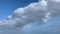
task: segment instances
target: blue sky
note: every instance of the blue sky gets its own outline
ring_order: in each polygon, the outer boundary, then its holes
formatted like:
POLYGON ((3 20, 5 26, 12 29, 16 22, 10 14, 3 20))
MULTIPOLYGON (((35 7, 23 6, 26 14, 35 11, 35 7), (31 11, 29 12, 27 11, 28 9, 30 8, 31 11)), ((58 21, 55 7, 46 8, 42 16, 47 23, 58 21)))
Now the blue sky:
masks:
POLYGON ((29 4, 34 2, 38 2, 38 0, 0 0, 0 20, 6 19, 8 15, 11 15, 14 11, 16 9, 22 7, 29 5, 29 4))

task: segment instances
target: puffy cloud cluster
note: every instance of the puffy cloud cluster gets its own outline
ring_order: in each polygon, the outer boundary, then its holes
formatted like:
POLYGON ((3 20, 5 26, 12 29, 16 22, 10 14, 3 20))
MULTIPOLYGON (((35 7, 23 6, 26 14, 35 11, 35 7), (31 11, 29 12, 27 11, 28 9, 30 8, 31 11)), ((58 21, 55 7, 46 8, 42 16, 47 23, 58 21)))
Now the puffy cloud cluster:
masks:
POLYGON ((45 0, 34 3, 29 4, 29 5, 22 8, 17 8, 12 15, 9 15, 7 19, 2 21, 0 21, 0 31, 2 29, 6 29, 4 30, 9 29, 16 29, 14 30, 19 29, 21 30, 21 29, 25 30, 27 28, 31 28, 31 23, 32 24, 41 24, 47 21, 47 19, 51 18, 52 17, 60 16, 60 2, 57 1, 59 0, 54 1, 56 0, 52 0, 44 1, 45 0), (29 24, 30 26, 28 26, 29 24))
POLYGON ((22 28, 27 25, 32 23, 35 24, 33 23, 41 24, 47 20, 47 17, 45 16, 49 16, 47 14, 47 7, 46 9, 47 5, 47 1, 40 1, 38 2, 29 4, 29 5, 22 8, 17 8, 12 15, 9 15, 7 19, 1 22, 1 26, 6 27, 11 27, 12 28, 17 27, 21 27, 22 28))

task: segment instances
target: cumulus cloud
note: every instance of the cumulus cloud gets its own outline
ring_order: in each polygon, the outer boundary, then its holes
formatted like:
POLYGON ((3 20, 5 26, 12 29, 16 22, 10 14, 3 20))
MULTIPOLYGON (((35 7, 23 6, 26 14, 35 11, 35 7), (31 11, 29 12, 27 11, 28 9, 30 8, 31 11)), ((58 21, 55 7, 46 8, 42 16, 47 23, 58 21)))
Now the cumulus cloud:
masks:
POLYGON ((57 1, 59 0, 55 1, 52 0, 44 1, 45 0, 37 2, 36 3, 32 3, 27 6, 21 8, 17 8, 17 9, 13 11, 15 12, 11 15, 9 15, 7 19, 2 21, 0 21, 0 30, 4 30, 3 29, 7 30, 8 28, 8 30, 11 29, 16 29, 14 30, 19 29, 21 30, 22 28, 24 30, 28 28, 31 28, 31 24, 41 24, 45 22, 50 18, 58 16, 60 16, 60 2, 57 1))
POLYGON ((46 9, 47 5, 47 1, 43 1, 45 0, 34 3, 29 4, 29 5, 22 8, 17 8, 12 15, 9 15, 7 19, 2 21, 1 24, 1 26, 14 28, 15 27, 20 28, 18 27, 22 28, 27 25, 32 23, 35 24, 33 23, 40 24, 41 24, 47 20, 47 15, 48 17, 47 12, 47 7, 46 9))
POLYGON ((15 10, 15 12, 13 16, 14 19, 18 21, 19 21, 20 24, 19 25, 23 24, 24 25, 31 23, 37 22, 40 23, 44 22, 44 20, 46 17, 45 16, 47 12, 46 6, 44 4, 38 3, 33 3, 23 8, 17 8, 17 10, 15 10))

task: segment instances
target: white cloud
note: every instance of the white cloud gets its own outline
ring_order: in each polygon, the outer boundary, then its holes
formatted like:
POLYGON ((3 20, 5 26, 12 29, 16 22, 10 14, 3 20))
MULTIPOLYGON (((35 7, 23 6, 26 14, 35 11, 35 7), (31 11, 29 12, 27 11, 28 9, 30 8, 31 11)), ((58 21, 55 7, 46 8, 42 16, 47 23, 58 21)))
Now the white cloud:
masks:
POLYGON ((42 2, 40 1, 38 2, 44 5, 47 5, 47 1, 43 0, 42 1, 42 2))
POLYGON ((17 24, 16 23, 16 27, 22 27, 30 23, 34 23, 35 21, 35 24, 38 20, 39 23, 43 23, 45 18, 46 20, 47 18, 45 16, 47 12, 47 10, 46 5, 42 4, 43 3, 47 1, 44 1, 40 2, 42 1, 36 3, 32 3, 25 7, 21 8, 17 8, 14 13, 11 17, 15 20, 17 24))
POLYGON ((38 22, 38 24, 41 23, 39 24, 43 23, 45 19, 47 19, 46 15, 47 13, 47 7, 46 9, 47 5, 46 7, 47 1, 40 1, 38 2, 29 4, 29 5, 21 8, 17 8, 14 12, 13 15, 9 15, 7 19, 2 21, 0 25, 1 25, 1 28, 3 25, 3 28, 11 29, 9 28, 13 29, 11 28, 24 28, 25 30, 25 26, 28 27, 26 25, 33 23, 33 24, 38 22), (45 3, 45 4, 44 5, 44 3, 45 3))
MULTIPOLYGON (((22 30, 22 31, 25 31, 28 30, 29 28, 31 28, 31 22, 32 24, 41 24, 47 21, 49 18, 56 17, 56 16, 60 16, 60 2, 52 1, 52 0, 45 1, 43 0, 43 1, 39 1, 40 2, 32 3, 27 6, 21 8, 18 8, 14 11, 13 15, 9 15, 8 18, 6 20, 0 21, 0 30, 7 30, 10 31, 10 30, 18 30, 19 32, 22 30)), ((46 30, 43 30, 45 32, 46 30)), ((55 27, 54 25, 53 27, 55 27)), ((44 28, 44 27, 43 27, 44 28)), ((48 27, 47 28, 48 28, 48 27)), ((54 29, 54 28, 53 28, 54 29)), ((54 30, 53 31, 54 31, 54 30)), ((50 31, 49 32, 50 32, 50 31)))

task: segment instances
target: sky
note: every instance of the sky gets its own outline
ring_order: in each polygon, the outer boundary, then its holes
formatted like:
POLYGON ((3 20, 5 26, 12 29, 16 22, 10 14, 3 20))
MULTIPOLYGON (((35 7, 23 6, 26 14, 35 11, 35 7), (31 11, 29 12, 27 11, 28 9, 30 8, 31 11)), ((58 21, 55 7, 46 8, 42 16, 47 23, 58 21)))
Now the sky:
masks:
POLYGON ((0 11, 0 17, 1 15, 0 20, 0 34, 60 34, 60 1, 58 0, 0 0, 0 8, 1 6, 0 11))
POLYGON ((38 0, 0 0, 0 20, 6 19, 8 15, 11 15, 14 11, 16 9, 22 7, 29 5, 29 4, 34 2, 38 2, 38 0))

